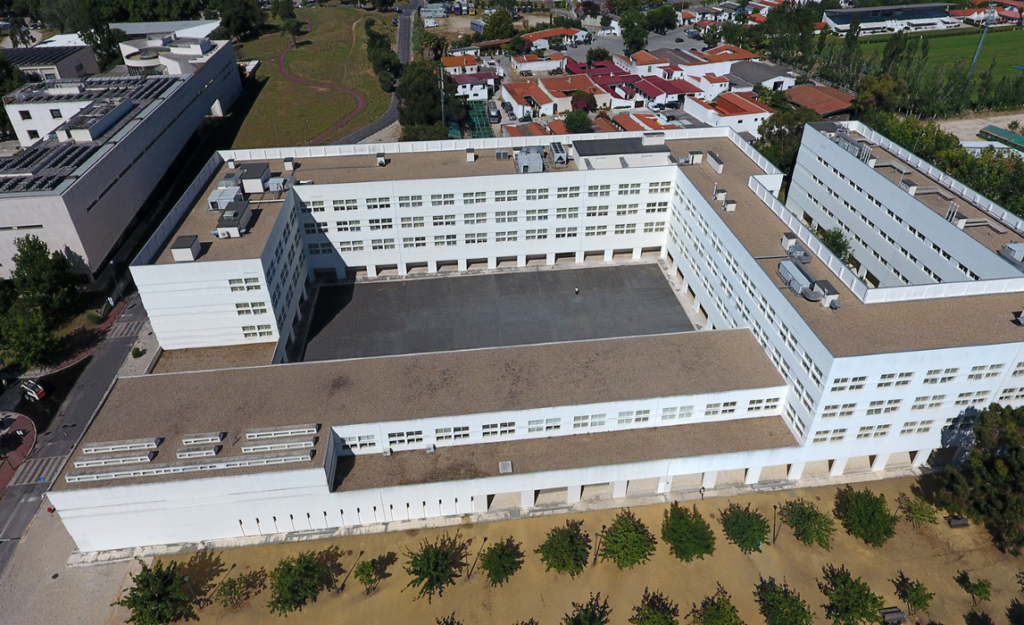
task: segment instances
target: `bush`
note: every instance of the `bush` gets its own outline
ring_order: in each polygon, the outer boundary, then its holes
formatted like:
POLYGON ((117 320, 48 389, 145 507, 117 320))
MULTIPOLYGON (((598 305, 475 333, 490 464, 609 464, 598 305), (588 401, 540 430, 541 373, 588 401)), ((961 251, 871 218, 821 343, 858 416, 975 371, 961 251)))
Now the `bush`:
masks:
POLYGON ((376 563, 372 560, 362 560, 356 567, 353 572, 354 577, 363 585, 367 595, 371 594, 376 588, 379 581, 376 563))
POLYGON ((633 625, 678 625, 679 607, 659 591, 652 592, 645 588, 641 603, 634 607, 634 615, 627 621, 633 625))
POLYGON ((829 551, 831 547, 830 541, 834 532, 834 521, 818 509, 816 505, 803 499, 793 500, 783 505, 781 511, 782 521, 792 529, 797 539, 807 545, 816 544, 829 551))
POLYGON ((655 552, 656 540, 645 524, 640 521, 630 510, 622 510, 615 518, 611 525, 602 536, 600 553, 601 559, 613 561, 619 569, 632 568, 636 565, 647 562, 655 552))
POLYGON ((935 508, 920 496, 912 498, 904 493, 900 493, 897 499, 897 505, 898 509, 904 516, 905 520, 910 521, 915 529, 926 523, 931 524, 937 524, 937 512, 935 508))
POLYGON ((754 595, 759 607, 760 612, 764 618, 767 625, 812 625, 815 616, 805 601, 784 582, 780 586, 772 576, 765 580, 762 576, 755 588, 754 595))
POLYGON ((253 571, 233 577, 228 577, 218 585, 215 594, 216 599, 220 601, 223 607, 229 611, 236 612, 251 598, 266 588, 267 573, 263 567, 257 571, 253 571))
POLYGON ((137 359, 142 357, 146 352, 146 350, 141 349, 137 347, 133 347, 131 352, 132 358, 137 359))
POLYGON ((89 311, 86 315, 86 319, 89 324, 94 326, 98 325, 102 323, 104 319, 101 315, 94 311, 89 311))
POLYGON ((574 578, 583 571, 589 558, 591 543, 589 536, 581 530, 583 521, 567 520, 565 527, 556 527, 549 531, 545 541, 535 552, 539 554, 548 571, 553 570, 560 573, 568 573, 574 578))
POLYGON ((895 528, 899 518, 891 513, 884 495, 876 495, 867 488, 861 491, 854 491, 852 487, 848 486, 837 491, 835 514, 848 532, 876 548, 884 545, 895 533, 895 528))
POLYGON ((719 583, 715 594, 705 597, 698 607, 695 603, 689 615, 694 625, 744 625, 729 595, 719 583))
POLYGON ((309 601, 315 601, 321 589, 325 584, 327 576, 312 552, 305 552, 294 557, 282 559, 269 575, 271 596, 268 606, 272 612, 284 615, 299 609, 309 601))
POLYGON ((734 503, 719 513, 722 526, 727 538, 744 552, 748 554, 754 551, 759 552, 770 531, 770 526, 767 520, 756 511, 751 511, 749 505, 744 508, 734 503))
POLYGON ((694 558, 703 559, 705 555, 713 555, 715 548, 715 534, 694 505, 692 511, 681 507, 676 503, 672 503, 670 509, 665 512, 662 526, 661 537, 670 547, 670 552, 682 561, 692 562, 694 558))
POLYGON ((919 611, 927 611, 934 594, 928 592, 926 587, 918 580, 911 581, 900 569, 897 579, 889 580, 893 583, 896 596, 907 605, 907 611, 910 616, 919 611))
POLYGON ((452 585, 464 563, 465 544, 446 534, 433 543, 424 540, 421 545, 417 552, 407 551, 405 555, 409 559, 404 569, 412 578, 406 587, 418 587, 417 599, 427 595, 428 603, 432 602, 432 596, 436 593, 441 597, 445 587, 452 585))
POLYGON ((155 561, 151 567, 140 559, 141 571, 137 574, 130 575, 134 585, 125 595, 111 605, 117 605, 127 608, 131 613, 128 623, 140 625, 171 623, 180 620, 197 619, 191 597, 185 587, 185 582, 178 563, 172 562, 166 566, 160 561, 155 561))
POLYGON ((516 543, 511 536, 493 545, 482 553, 480 565, 484 571, 491 586, 500 586, 505 582, 522 567, 523 557, 520 543, 516 543))
POLYGON ((607 625, 611 611, 608 605, 607 599, 601 601, 601 594, 597 593, 596 595, 592 594, 587 602, 582 604, 572 603, 573 608, 573 612, 564 615, 562 622, 563 625, 607 625))
POLYGON ((823 605, 827 617, 837 625, 858 625, 862 623, 883 623, 879 613, 884 605, 882 597, 874 594, 868 585, 859 578, 854 579, 844 565, 837 569, 831 565, 826 565, 823 569, 823 580, 818 581, 819 588, 826 597, 827 603, 823 605))

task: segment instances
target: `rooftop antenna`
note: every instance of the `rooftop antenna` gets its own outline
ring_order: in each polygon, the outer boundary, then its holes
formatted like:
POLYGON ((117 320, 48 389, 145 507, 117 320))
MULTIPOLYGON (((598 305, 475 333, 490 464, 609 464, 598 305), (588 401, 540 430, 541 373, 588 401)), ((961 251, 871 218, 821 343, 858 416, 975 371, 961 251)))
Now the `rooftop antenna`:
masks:
POLYGON ((988 7, 985 14, 985 27, 980 38, 978 47, 975 54, 968 72, 967 77, 970 78, 981 52, 985 37, 991 25, 995 23, 997 18, 996 7, 996 3, 989 3, 988 7))

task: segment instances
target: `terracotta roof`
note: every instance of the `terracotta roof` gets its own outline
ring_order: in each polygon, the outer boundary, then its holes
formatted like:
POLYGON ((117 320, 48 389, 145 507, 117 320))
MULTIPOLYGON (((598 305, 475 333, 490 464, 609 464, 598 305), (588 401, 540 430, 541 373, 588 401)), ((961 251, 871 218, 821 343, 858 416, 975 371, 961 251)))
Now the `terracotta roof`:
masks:
POLYGON ((621 130, 606 118, 596 118, 593 122, 592 126, 596 131, 603 132, 618 132, 621 130))
POLYGON ((441 59, 443 66, 447 68, 452 67, 459 67, 474 66, 478 63, 475 55, 463 55, 461 56, 446 56, 441 59))
POLYGON ((821 30, 827 28, 827 23, 823 22, 818 22, 814 23, 814 28, 817 30, 821 30))
POLYGON ((645 51, 641 50, 633 54, 630 58, 637 65, 649 65, 661 63, 666 63, 667 59, 659 58, 645 51))
POLYGON ((683 11, 680 13, 680 17, 682 20, 693 19, 696 17, 694 14, 687 11, 683 11))
POLYGON ((949 16, 954 17, 984 16, 985 12, 985 9, 975 8, 977 9, 960 9, 952 10, 948 11, 949 16))
POLYGON ((702 53, 700 54, 710 62, 736 61, 743 60, 757 59, 758 55, 736 46, 728 44, 723 44, 702 53))
POLYGON ((745 115, 763 113, 774 113, 773 109, 756 100, 756 95, 752 92, 727 92, 719 96, 716 106, 716 110, 723 116, 745 115))
POLYGON ((849 109, 854 98, 853 96, 832 87, 811 85, 798 85, 784 92, 793 103, 813 110, 819 114, 825 116, 849 109))
POLYGON ((491 72, 476 72, 478 73, 461 74, 453 76, 452 77, 457 84, 471 84, 487 82, 489 80, 497 80, 497 75, 491 72))
POLYGON ((717 22, 713 20, 707 19, 702 19, 695 23, 695 25, 701 28, 705 28, 716 24, 717 22))
POLYGON ((559 28, 549 29, 525 34, 521 36, 532 43, 545 39, 558 36, 567 37, 573 37, 582 31, 576 29, 566 28, 559 28))
POLYGON ((520 83, 505 83, 503 87, 516 102, 524 106, 531 106, 525 100, 525 96, 530 96, 539 105, 549 104, 552 101, 546 93, 536 84, 532 82, 522 82, 520 83))
POLYGON ((751 16, 751 21, 758 23, 764 23, 767 21, 767 17, 763 15, 759 14, 754 14, 756 15, 751 16))
POLYGON ((611 118, 623 131, 642 131, 647 129, 636 121, 628 114, 624 113, 611 118))
POLYGON ((710 83, 723 83, 728 82, 728 79, 724 77, 709 73, 704 75, 703 79, 710 83))
POLYGON ((550 60, 560 60, 566 58, 564 54, 556 51, 550 54, 546 55, 545 59, 546 58, 550 60))
POLYGON ((569 134, 567 129, 563 121, 559 120, 555 120, 548 124, 548 129, 551 134, 560 135, 564 135, 569 134))

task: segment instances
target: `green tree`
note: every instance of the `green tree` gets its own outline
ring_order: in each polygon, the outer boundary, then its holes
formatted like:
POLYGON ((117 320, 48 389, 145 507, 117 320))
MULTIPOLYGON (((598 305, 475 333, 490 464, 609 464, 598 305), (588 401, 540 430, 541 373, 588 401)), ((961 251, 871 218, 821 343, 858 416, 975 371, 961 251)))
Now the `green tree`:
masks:
POLYGON ((827 550, 831 549, 831 539, 835 530, 833 520, 819 510, 815 504, 801 498, 793 501, 789 501, 781 507, 781 520, 792 529, 797 539, 807 545, 817 544, 827 550))
POLYGON ((443 140, 449 138, 449 128, 440 122, 432 125, 425 125, 403 126, 400 140, 404 142, 411 141, 443 140))
POLYGON ((25 369, 44 364, 51 360, 55 346, 54 336, 44 314, 38 307, 33 307, 26 299, 19 299, 11 307, 0 321, 0 334, 3 338, 3 351, 7 361, 21 364, 25 369))
POLYGON ((612 523, 603 534, 599 553, 602 560, 612 560, 619 569, 632 568, 638 564, 646 563, 654 553, 656 548, 656 540, 645 524, 641 521, 629 510, 623 510, 618 513, 612 523))
POLYGON ((64 255, 56 251, 51 252, 45 242, 31 234, 15 240, 15 253, 12 260, 14 267, 11 278, 19 299, 26 300, 29 306, 41 311, 49 328, 54 329, 64 321, 73 316, 78 302, 78 295, 75 278, 68 260, 64 255))
POLYGON ((296 17, 292 0, 272 0, 270 4, 270 14, 276 19, 285 20, 292 19, 296 17))
POLYGON ((10 20, 10 27, 8 33, 12 48, 25 47, 30 47, 33 42, 33 38, 27 24, 21 17, 10 20))
POLYGON ((92 48, 101 71, 106 71, 121 61, 120 49, 118 44, 129 39, 128 35, 124 31, 117 29, 111 29, 107 23, 95 23, 85 27, 78 33, 82 40, 92 48))
POLYGON ((605 14, 600 17, 600 24, 602 28, 607 28, 611 26, 613 20, 610 14, 605 14))
POLYGON ((236 40, 258 35, 267 17, 261 8, 258 0, 220 0, 219 15, 221 22, 221 27, 228 36, 236 40))
POLYGON ((911 522, 915 529, 920 527, 924 524, 937 524, 937 510, 921 496, 911 497, 904 493, 900 493, 897 499, 897 505, 898 509, 904 516, 905 520, 911 522))
POLYGON ((641 603, 633 607, 634 613, 627 621, 633 625, 678 625, 679 610, 678 605, 670 600, 660 591, 649 592, 648 588, 645 588, 641 603))
POLYGON ((687 616, 692 619, 692 625, 745 625, 740 617, 736 608, 731 601, 731 597, 719 582, 717 590, 713 595, 704 597, 700 605, 693 604, 693 608, 687 616))
POLYGON ((848 532, 872 546, 877 548, 882 546, 895 535, 895 529, 900 517, 891 514, 885 495, 876 495, 867 488, 861 491, 855 491, 850 485, 837 491, 836 498, 835 514, 848 532))
POLYGON ((663 35, 669 30, 676 28, 678 15, 674 7, 666 4, 653 9, 647 12, 646 18, 648 29, 663 35))
MULTIPOLYGON (((5 57, 0 56, 0 89, 5 94, 9 94, 16 90, 26 82, 23 74, 8 61, 5 57)), ((8 116, 6 109, 0 112, 0 138, 8 139, 14 136, 13 127, 8 116)))
POLYGON ((606 49, 602 47, 592 47, 587 51, 586 60, 589 63, 595 63, 601 61, 611 61, 612 59, 611 53, 606 49))
POLYGON ((572 602, 573 611, 564 615, 562 621, 562 625, 607 625, 609 621, 611 610, 606 599, 601 600, 601 593, 594 594, 592 592, 587 602, 583 603, 572 602))
POLYGON ((501 586, 522 567, 524 558, 521 549, 521 543, 516 543, 511 535, 486 549, 481 556, 480 565, 484 571, 491 586, 501 586))
POLYGON ((767 625, 812 625, 815 616, 807 604, 796 591, 790 589, 784 580, 780 586, 772 576, 766 580, 761 576, 759 582, 755 587, 754 596, 767 625))
POLYGON ((394 6, 396 0, 371 0, 371 3, 374 8, 379 11, 385 11, 389 9, 394 6))
MULTIPOLYGON (((430 60, 419 60, 406 64, 402 71, 402 78, 398 85, 396 92, 399 99, 399 120, 402 126, 432 125, 442 120, 441 109, 441 89, 439 85, 438 65, 430 60)), ((457 85, 452 77, 444 72, 443 81, 445 96, 445 122, 461 122, 466 116, 464 102, 456 96, 457 85)))
POLYGON ((300 609, 309 601, 315 602, 321 590, 326 584, 327 575, 312 552, 303 552, 296 556, 282 559, 269 575, 271 596, 268 605, 272 613, 284 615, 300 609))
POLYGON ((836 625, 859 625, 869 623, 875 623, 882 625, 883 621, 879 613, 884 605, 882 597, 873 593, 868 585, 859 578, 854 579, 844 565, 837 569, 831 565, 825 565, 823 569, 823 579, 818 581, 818 587, 825 596, 827 601, 823 606, 827 617, 836 625))
POLYGON ((906 604, 908 614, 912 615, 919 611, 927 611, 934 594, 928 592, 926 587, 918 580, 911 580, 900 570, 896 579, 889 580, 893 583, 895 593, 898 598, 906 604))
POLYGON ((828 230, 824 230, 819 228, 816 234, 823 244, 844 264, 849 264, 852 258, 850 250, 850 244, 842 229, 838 226, 828 230))
POLYGON ((674 501, 669 509, 664 512, 661 534, 662 540, 669 545, 671 553, 681 560, 688 562, 692 562, 694 558, 703 559, 705 555, 713 555, 715 548, 715 536, 710 526, 704 519, 695 506, 691 510, 680 506, 674 501))
POLYGON ((465 544, 446 533, 435 542, 423 541, 418 552, 406 551, 408 561, 404 568, 412 578, 406 587, 414 587, 418 589, 416 599, 426 596, 430 604, 435 593, 440 597, 446 587, 453 584, 464 564, 465 544))
POLYGON ((720 520, 727 538, 731 542, 737 545, 743 552, 748 554, 754 551, 761 551, 761 547, 770 532, 770 526, 767 520, 755 510, 751 510, 749 505, 742 507, 732 502, 725 510, 720 510, 720 520))
POLYGON ((294 45, 298 44, 296 39, 302 35, 305 27, 305 21, 292 17, 284 20, 281 25, 281 33, 290 35, 294 45))
POLYGON ((564 121, 567 131, 572 134, 584 133, 588 133, 592 131, 592 123, 588 113, 584 110, 580 109, 576 109, 571 111, 565 115, 564 121))
POLYGON ((362 560, 357 565, 353 571, 355 578, 362 584, 367 595, 371 594, 378 586, 380 579, 378 572, 378 566, 374 560, 362 560))
POLYGON ((266 588, 267 573, 262 567, 257 571, 252 571, 224 579, 217 587, 215 597, 222 605, 226 609, 231 612, 237 612, 250 599, 266 588))
POLYGON ((573 110, 583 110, 589 112, 596 110, 597 106, 595 96, 591 93, 582 90, 578 90, 573 92, 570 99, 571 106, 573 110))
POLYGON ((755 147, 780 170, 786 175, 787 180, 791 178, 793 170, 800 147, 804 126, 808 123, 824 121, 822 117, 812 110, 804 107, 798 107, 790 111, 777 111, 760 124, 758 131, 760 138, 755 143, 755 147))
POLYGON ((875 110, 886 111, 896 111, 904 105, 907 97, 907 84, 903 79, 886 74, 878 75, 869 74, 862 77, 857 86, 857 94, 852 103, 853 109, 859 113, 875 110))
POLYGON ((486 20, 483 32, 485 39, 490 40, 511 38, 517 33, 512 16, 505 8, 499 8, 491 15, 486 20))
POLYGON ((633 52, 637 52, 642 50, 646 47, 648 39, 648 31, 646 17, 638 9, 629 9, 620 15, 619 21, 623 42, 628 51, 633 52))
POLYGON ((703 40, 706 45, 713 46, 717 46, 722 42, 723 36, 723 27, 718 23, 707 28, 703 35, 703 40))
POLYGON ((955 578, 956 583, 966 592, 971 595, 972 601, 972 607, 977 607, 979 601, 991 601, 991 584, 990 580, 984 579, 973 580, 967 571, 960 570, 955 578))
POLYGON ((163 562, 155 561, 151 567, 138 558, 141 569, 138 574, 131 574, 133 585, 123 597, 111 604, 126 608, 132 613, 126 622, 135 625, 164 625, 185 619, 197 619, 192 601, 185 587, 185 582, 178 563, 173 561, 165 566, 163 562))
POLYGON ((554 570, 560 573, 567 573, 573 578, 582 573, 588 561, 591 547, 590 537, 581 529, 584 522, 570 519, 566 521, 565 527, 556 527, 549 531, 543 544, 535 551, 545 565, 547 571, 554 570))

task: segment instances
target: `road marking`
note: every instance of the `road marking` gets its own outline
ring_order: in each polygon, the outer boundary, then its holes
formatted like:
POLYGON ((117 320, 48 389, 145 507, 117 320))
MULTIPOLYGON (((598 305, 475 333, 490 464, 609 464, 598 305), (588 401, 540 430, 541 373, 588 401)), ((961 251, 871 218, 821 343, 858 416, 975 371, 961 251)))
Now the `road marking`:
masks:
POLYGON ((25 462, 19 467, 10 483, 10 486, 16 486, 39 482, 51 482, 56 478, 65 458, 61 456, 55 456, 53 457, 30 459, 25 462))
POLYGON ((138 334, 142 324, 141 322, 119 322, 112 325, 107 335, 107 338, 117 338, 134 336, 138 334))

